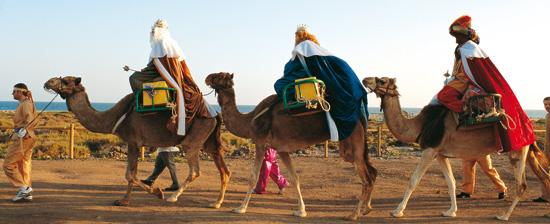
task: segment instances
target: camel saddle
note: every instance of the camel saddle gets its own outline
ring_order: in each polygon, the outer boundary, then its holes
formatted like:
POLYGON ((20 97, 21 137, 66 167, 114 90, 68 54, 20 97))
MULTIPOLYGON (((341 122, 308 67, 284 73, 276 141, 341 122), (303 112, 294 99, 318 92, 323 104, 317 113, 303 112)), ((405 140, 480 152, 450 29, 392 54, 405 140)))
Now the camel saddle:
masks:
POLYGON ((169 110, 173 109, 175 101, 175 88, 169 88, 165 81, 158 81, 156 82, 151 82, 143 83, 143 88, 139 89, 135 92, 136 100, 136 112, 143 113, 148 113, 169 110))
POLYGON ((489 126, 498 122, 505 121, 506 115, 501 105, 501 94, 485 94, 483 95, 477 95, 469 97, 464 107, 464 111, 458 114, 458 127, 465 127, 469 129, 474 129, 489 126))
POLYGON ((330 104, 325 99, 325 92, 326 87, 323 81, 314 77, 308 77, 306 78, 298 79, 284 87, 283 92, 283 106, 286 112, 292 116, 305 116, 315 114, 321 112, 330 110, 330 104), (294 96, 290 94, 292 89, 294 92, 294 96))
MULTIPOLYGON (((488 94, 486 95, 480 95, 472 96, 468 99, 463 112, 458 113, 452 112, 452 115, 457 125, 455 129, 463 131, 473 130, 481 128, 493 127, 495 131, 495 137, 500 138, 498 128, 509 128, 503 121, 505 121, 507 116, 501 106, 501 96, 498 94, 488 94), (502 127, 497 124, 502 124, 502 127)), ((441 143, 445 130, 445 118, 450 110, 442 105, 428 105, 422 109, 422 113, 426 116, 423 123, 421 133, 416 140, 421 146, 422 148, 435 147, 441 143)))

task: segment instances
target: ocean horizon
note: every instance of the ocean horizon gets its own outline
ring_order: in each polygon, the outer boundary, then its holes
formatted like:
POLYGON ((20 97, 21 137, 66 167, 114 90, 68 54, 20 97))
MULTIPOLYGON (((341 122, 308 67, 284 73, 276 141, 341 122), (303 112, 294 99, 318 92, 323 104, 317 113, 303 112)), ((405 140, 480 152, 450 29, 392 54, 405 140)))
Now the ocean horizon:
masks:
MULTIPOLYGON (((52 102, 51 105, 44 111, 54 111, 67 112, 68 110, 65 102, 52 102)), ((12 111, 16 109, 18 102, 16 101, 0 101, 0 111, 12 111)), ((544 110, 525 110, 529 118, 544 118, 547 112, 544 110)), ((103 111, 107 110, 112 107, 116 103, 92 103, 92 107, 99 111, 103 111)), ((237 105, 240 112, 246 113, 252 111, 255 107, 255 105, 237 105)), ((410 114, 418 114, 422 108, 405 107, 401 109, 410 114)), ((38 111, 42 111, 49 102, 35 102, 38 111)), ((379 107, 368 107, 369 114, 381 114, 379 107)), ((219 105, 212 105, 217 111, 221 111, 219 105)))

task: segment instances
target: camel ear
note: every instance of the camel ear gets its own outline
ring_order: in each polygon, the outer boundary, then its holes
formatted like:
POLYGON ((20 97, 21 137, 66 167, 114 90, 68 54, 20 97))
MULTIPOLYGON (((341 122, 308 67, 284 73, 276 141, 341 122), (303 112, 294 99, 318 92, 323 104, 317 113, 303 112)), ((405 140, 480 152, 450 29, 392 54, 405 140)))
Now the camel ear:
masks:
POLYGON ((77 77, 75 80, 75 85, 79 85, 81 82, 81 77, 77 77))
POLYGON ((233 79, 234 75, 234 73, 231 73, 230 78, 233 79))

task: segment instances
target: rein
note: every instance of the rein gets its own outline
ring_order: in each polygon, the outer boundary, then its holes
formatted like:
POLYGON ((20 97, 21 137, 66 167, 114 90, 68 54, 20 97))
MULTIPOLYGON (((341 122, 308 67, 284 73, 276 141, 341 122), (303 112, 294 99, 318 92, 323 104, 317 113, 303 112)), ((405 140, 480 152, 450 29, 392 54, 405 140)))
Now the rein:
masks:
MULTIPOLYGON (((25 129, 33 123, 38 117, 42 115, 42 114, 51 104, 57 97, 60 94, 56 94, 44 108, 40 111, 38 115, 31 120, 24 128, 25 129)), ((15 132, 14 131, 11 135, 10 133, 9 139, 11 139, 11 138, 15 132)))
MULTIPOLYGON (((215 89, 212 89, 209 93, 201 95, 203 96, 207 96, 211 94, 215 91, 215 89)), ((217 92, 218 91, 216 91, 216 92, 217 92)))
POLYGON ((57 97, 59 94, 57 93, 50 101, 39 113, 33 120, 31 120, 27 126, 31 124, 46 110, 57 97))

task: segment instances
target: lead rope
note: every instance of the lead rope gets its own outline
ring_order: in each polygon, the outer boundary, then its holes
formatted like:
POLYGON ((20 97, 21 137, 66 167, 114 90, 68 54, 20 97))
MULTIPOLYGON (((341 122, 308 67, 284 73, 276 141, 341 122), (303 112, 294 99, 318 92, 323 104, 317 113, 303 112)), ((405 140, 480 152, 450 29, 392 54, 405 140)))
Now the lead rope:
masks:
POLYGON ((331 110, 330 109, 331 107, 329 102, 325 100, 322 96, 324 95, 326 88, 327 87, 323 85, 320 91, 322 93, 315 97, 317 98, 311 100, 301 99, 302 102, 303 100, 306 104, 306 108, 309 109, 315 109, 317 108, 317 104, 320 105, 320 106, 322 110, 327 112, 331 110))
POLYGON ((171 110, 171 115, 172 113, 171 119, 172 121, 176 120, 177 116, 177 110, 176 112, 177 104, 178 103, 173 103, 169 102, 166 105, 167 108, 168 106, 171 110))
POLYGON ((506 124, 503 123, 501 119, 500 122, 501 126, 502 125, 505 130, 515 130, 517 128, 517 124, 515 122, 512 117, 511 117, 507 114, 504 112, 500 112, 501 116, 503 116, 503 120, 506 120, 506 124), (513 128, 510 128, 510 124, 512 124, 514 125, 513 128))
MULTIPOLYGON (((25 129, 29 126, 44 112, 51 104, 57 97, 59 94, 57 93, 47 105, 39 112, 37 116, 33 118, 33 120, 27 124, 24 128, 25 129)), ((10 133, 9 139, 11 139, 11 138, 15 132, 14 131, 11 135, 10 133)), ((33 103, 34 105, 34 100, 33 103)))

